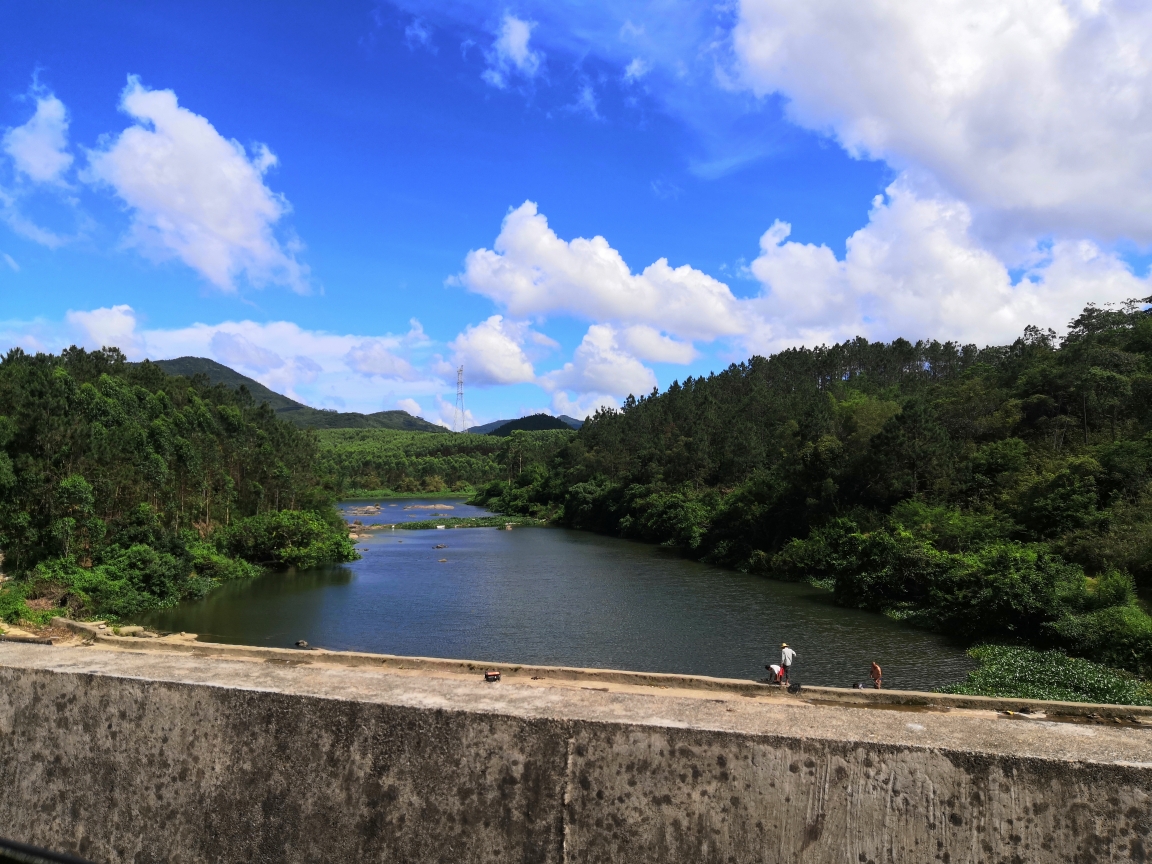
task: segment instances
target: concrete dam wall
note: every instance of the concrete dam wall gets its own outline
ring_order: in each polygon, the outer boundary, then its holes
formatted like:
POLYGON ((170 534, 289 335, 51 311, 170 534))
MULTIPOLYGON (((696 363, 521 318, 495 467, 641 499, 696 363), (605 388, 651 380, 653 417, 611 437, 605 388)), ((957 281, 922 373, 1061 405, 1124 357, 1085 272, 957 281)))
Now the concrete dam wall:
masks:
POLYGON ((0 643, 0 836, 105 862, 583 862, 860 862, 1142 862, 1152 853, 1152 717, 1127 709, 1070 722, 1008 717, 991 700, 943 701, 920 694, 920 705, 836 703, 830 690, 789 696, 740 682, 504 666, 504 681, 485 684, 481 668, 459 663, 218 646, 103 637, 94 644, 55 646, 0 643))

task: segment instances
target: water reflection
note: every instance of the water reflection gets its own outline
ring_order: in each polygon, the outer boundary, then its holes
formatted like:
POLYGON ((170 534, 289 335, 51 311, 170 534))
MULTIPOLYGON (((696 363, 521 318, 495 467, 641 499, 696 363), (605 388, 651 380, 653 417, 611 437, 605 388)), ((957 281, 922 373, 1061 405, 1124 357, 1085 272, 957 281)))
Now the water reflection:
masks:
POLYGON ((800 652, 793 678, 806 683, 845 686, 866 679, 870 661, 879 660, 889 686, 924 689, 962 678, 973 665, 960 649, 936 635, 905 626, 875 614, 835 607, 827 591, 733 572, 682 559, 672 550, 564 529, 536 528, 512 530, 382 531, 360 546, 364 559, 350 565, 300 573, 276 574, 226 586, 205 600, 160 613, 150 622, 163 629, 196 632, 215 641, 290 647, 298 638, 327 648, 470 659, 692 673, 741 678, 762 678, 764 663, 778 658, 780 641, 787 641, 800 652))

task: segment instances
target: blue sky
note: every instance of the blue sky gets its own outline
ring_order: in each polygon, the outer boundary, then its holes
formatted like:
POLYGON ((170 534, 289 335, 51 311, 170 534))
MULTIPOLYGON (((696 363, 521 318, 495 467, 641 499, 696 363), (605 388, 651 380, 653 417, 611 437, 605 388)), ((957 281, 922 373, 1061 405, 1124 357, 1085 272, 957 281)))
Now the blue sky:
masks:
POLYGON ((465 365, 468 406, 476 422, 538 410, 575 414, 759 353, 856 336, 953 339, 981 343, 1010 340, 1029 323, 1059 328, 1084 304, 1147 296, 1152 214, 1152 85, 1140 58, 1152 51, 1150 14, 1123 2, 928 3, 894 10, 879 0, 563 3, 135 3, 16 2, 0 12, 0 348, 117 344, 134 359, 195 354, 213 357, 311 405, 366 411, 398 407, 450 422, 457 365, 465 365))

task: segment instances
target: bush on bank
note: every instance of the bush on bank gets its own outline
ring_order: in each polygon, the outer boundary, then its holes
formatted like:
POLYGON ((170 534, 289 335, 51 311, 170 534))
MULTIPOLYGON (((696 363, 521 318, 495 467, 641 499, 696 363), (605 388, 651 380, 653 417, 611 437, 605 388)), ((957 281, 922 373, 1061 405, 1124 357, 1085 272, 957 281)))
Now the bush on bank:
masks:
POLYGON ((941 689, 944 693, 1094 703, 1151 706, 1152 702, 1152 684, 1129 674, 1081 658, 1071 657, 1061 650, 1037 651, 1029 648, 998 645, 981 645, 970 650, 969 654, 981 663, 964 681, 941 689))

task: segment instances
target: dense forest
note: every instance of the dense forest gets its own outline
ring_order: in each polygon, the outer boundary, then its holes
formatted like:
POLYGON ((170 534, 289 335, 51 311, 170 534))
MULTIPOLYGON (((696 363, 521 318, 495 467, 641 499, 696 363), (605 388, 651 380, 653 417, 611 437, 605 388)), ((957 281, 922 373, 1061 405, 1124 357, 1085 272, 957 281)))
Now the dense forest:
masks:
POLYGON ((935 342, 870 343, 862 338, 829 347, 788 350, 626 401, 621 410, 601 410, 566 444, 530 459, 513 477, 491 483, 477 498, 502 512, 547 517, 568 525, 679 547, 693 557, 779 578, 813 581, 833 589, 837 601, 935 628, 969 644, 995 641, 1069 652, 1141 675, 1152 676, 1152 623, 1137 594, 1152 587, 1152 316, 1134 301, 1121 308, 1087 307, 1062 339, 1031 327, 1010 346, 982 348, 935 342))
POLYGON ((338 497, 383 496, 394 494, 469 492, 494 480, 508 479, 519 470, 527 453, 530 461, 553 451, 574 434, 566 427, 562 430, 510 432, 503 435, 457 434, 429 434, 388 430, 336 429, 319 431, 320 454, 317 468, 329 490, 338 497))
POLYGON ((0 543, 6 580, 0 590, 0 619, 45 618, 64 610, 75 616, 105 615, 116 619, 206 593, 223 580, 254 574, 263 566, 310 566, 357 556, 316 468, 319 445, 316 435, 278 419, 266 403, 257 404, 246 389, 211 386, 206 376, 170 376, 154 363, 129 364, 116 348, 93 352, 72 348, 57 356, 12 350, 0 362, 0 543))

